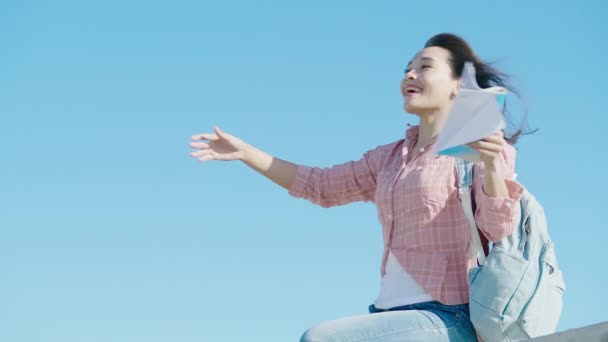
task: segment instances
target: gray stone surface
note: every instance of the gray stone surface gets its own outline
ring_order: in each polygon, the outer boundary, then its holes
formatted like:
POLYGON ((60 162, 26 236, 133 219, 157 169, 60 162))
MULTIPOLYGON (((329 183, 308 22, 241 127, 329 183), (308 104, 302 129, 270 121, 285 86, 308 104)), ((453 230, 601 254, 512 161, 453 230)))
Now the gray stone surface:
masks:
POLYGON ((532 339, 529 341, 538 342, 608 342, 608 321, 606 322, 600 323, 580 328, 573 329, 558 333, 532 339))

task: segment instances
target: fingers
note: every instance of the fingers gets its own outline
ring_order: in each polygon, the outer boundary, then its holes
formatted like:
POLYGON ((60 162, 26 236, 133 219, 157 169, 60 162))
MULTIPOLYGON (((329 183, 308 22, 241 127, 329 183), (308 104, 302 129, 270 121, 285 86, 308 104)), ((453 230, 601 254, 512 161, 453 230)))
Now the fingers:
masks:
POLYGON ((216 126, 214 129, 215 132, 218 137, 222 138, 226 138, 226 137, 223 131, 221 131, 219 127, 216 126))
POLYGON ((500 152, 503 148, 506 142, 504 139, 504 134, 501 130, 499 132, 474 142, 467 145, 477 150, 485 150, 495 152, 500 152))
POLYGON ((219 127, 215 126, 214 129, 214 133, 196 134, 191 136, 192 141, 193 140, 204 140, 215 141, 221 139, 227 139, 231 137, 231 135, 222 131, 219 127))
POLYGON ((212 160, 216 159, 213 157, 215 156, 213 156, 209 154, 202 156, 198 158, 197 159, 202 162, 212 160))
POLYGON ((211 160, 218 159, 218 154, 211 150, 206 149, 208 150, 201 150, 190 153, 191 156, 199 160, 200 161, 206 161, 211 160))
POLYGON ((208 149, 205 149, 196 151, 190 153, 190 156, 197 158, 211 153, 212 151, 208 149))
POLYGON ((505 142, 504 140, 504 136, 502 132, 500 132, 484 138, 482 141, 497 143, 503 144, 505 142))
POLYGON ((499 152, 503 150, 503 144, 494 142, 489 142, 487 141, 482 140, 467 144, 472 148, 478 150, 485 150, 493 152, 499 152))
POLYGON ((216 134, 209 133, 192 135, 191 138, 194 141, 206 140, 207 142, 192 142, 188 145, 192 148, 195 148, 199 150, 190 153, 190 156, 199 160, 200 161, 206 161, 215 159, 219 159, 220 157, 216 152, 210 149, 210 143, 221 139, 218 135, 216 129, 216 134))
POLYGON ((235 153, 221 154, 209 149, 204 149, 206 150, 201 150, 193 152, 190 155, 200 161, 218 160, 223 161, 233 160, 237 159, 237 155, 235 153))
MULTIPOLYGON (((210 145, 209 143, 201 142, 199 143, 190 143, 189 145, 190 147, 200 149, 198 150, 190 153, 190 156, 198 159, 201 160, 201 157, 208 160, 208 156, 211 154, 210 145)), ((194 135, 192 139, 196 140, 195 137, 194 135)), ((204 135, 200 135, 198 136, 202 136, 204 135)))
POLYGON ((202 142, 200 143, 190 143, 189 146, 193 148, 203 149, 204 148, 210 148, 210 144, 208 143, 202 142))
POLYGON ((196 134, 191 136, 192 141, 202 141, 200 142, 190 142, 189 146, 198 150, 190 153, 190 157, 196 158, 200 161, 217 160, 232 160, 240 158, 238 153, 225 153, 227 152, 221 145, 226 140, 230 141, 234 138, 228 134, 223 132, 219 127, 214 127, 214 133, 196 134))
POLYGON ((191 138, 193 140, 205 140, 214 141, 219 140, 219 139, 218 135, 214 134, 195 134, 197 135, 192 135, 191 138))

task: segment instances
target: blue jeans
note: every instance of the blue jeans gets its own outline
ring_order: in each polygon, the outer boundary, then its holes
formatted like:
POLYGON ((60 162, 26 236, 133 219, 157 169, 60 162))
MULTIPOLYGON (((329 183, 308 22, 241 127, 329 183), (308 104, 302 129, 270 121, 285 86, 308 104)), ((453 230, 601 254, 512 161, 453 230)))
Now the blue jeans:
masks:
POLYGON ((469 316, 468 304, 456 305, 444 305, 437 301, 432 301, 396 307, 386 310, 377 308, 373 305, 368 306, 370 314, 353 316, 324 322, 309 329, 301 337, 300 342, 366 342, 437 341, 469 341, 473 342, 477 341, 475 331, 469 316))

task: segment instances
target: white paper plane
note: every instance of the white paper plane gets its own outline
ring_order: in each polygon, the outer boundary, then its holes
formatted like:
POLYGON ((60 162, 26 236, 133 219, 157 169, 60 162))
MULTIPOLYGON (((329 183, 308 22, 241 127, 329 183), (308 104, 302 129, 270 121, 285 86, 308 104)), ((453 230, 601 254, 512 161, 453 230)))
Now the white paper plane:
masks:
POLYGON ((453 106, 447 116, 433 149, 435 153, 456 157, 473 161, 480 161, 480 155, 477 151, 465 145, 479 140, 498 132, 506 126, 505 121, 501 112, 507 92, 503 87, 480 88, 476 82, 474 65, 466 61, 461 79, 462 86, 454 100, 453 106))

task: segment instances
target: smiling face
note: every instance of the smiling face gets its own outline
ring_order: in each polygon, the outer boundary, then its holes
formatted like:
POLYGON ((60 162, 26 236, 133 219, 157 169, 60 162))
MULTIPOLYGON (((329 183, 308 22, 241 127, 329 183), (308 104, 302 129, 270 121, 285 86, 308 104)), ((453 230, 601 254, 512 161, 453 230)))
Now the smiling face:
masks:
POLYGON ((403 79, 401 83, 401 92, 405 102, 403 107, 407 112, 418 115, 431 115, 437 113, 443 113, 450 109, 452 101, 458 90, 459 79, 455 78, 449 60, 451 56, 449 51, 440 47, 428 47, 418 52, 408 65, 403 79))

